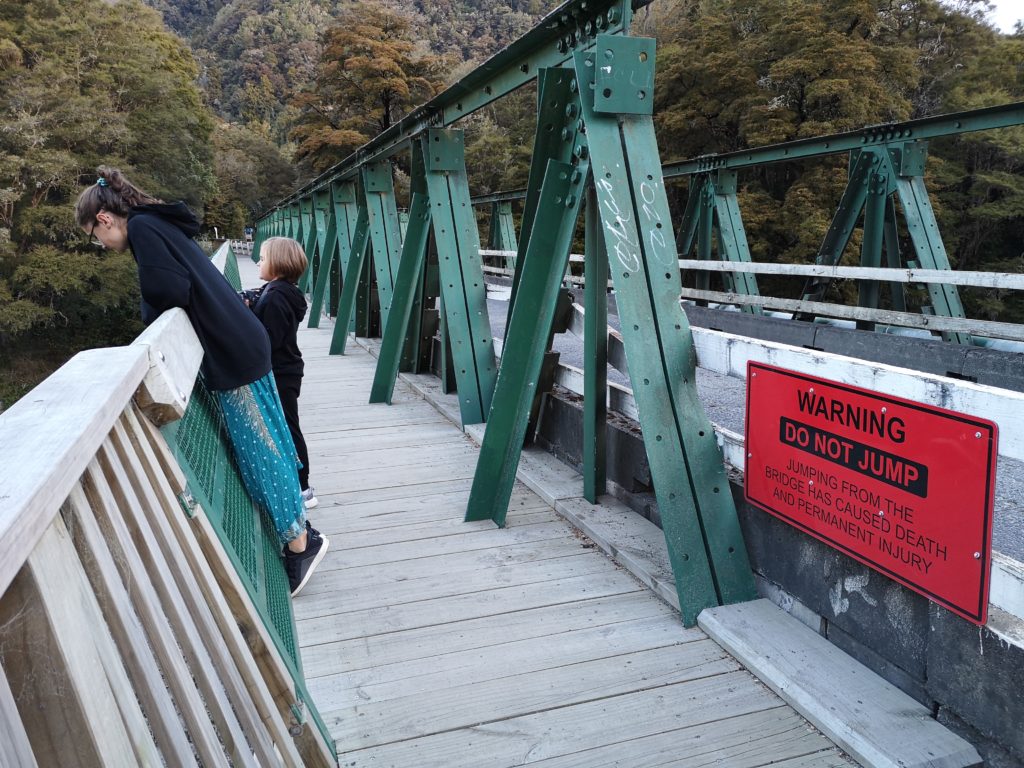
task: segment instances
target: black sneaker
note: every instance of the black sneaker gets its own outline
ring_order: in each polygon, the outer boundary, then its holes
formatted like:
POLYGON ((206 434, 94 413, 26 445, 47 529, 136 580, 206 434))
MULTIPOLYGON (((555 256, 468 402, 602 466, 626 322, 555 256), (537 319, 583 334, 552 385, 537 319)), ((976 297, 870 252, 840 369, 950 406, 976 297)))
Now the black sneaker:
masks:
MULTIPOLYGON (((313 528, 308 519, 305 522, 305 530, 309 538, 308 541, 312 538, 322 538, 322 534, 317 529, 313 528)), ((287 545, 282 545, 281 556, 284 557, 288 554, 289 550, 287 545)))
POLYGON ((306 584, 316 568, 321 562, 329 547, 329 540, 307 524, 307 531, 308 535, 306 549, 300 553, 294 553, 286 549, 284 560, 285 569, 288 576, 292 597, 296 596, 306 584))

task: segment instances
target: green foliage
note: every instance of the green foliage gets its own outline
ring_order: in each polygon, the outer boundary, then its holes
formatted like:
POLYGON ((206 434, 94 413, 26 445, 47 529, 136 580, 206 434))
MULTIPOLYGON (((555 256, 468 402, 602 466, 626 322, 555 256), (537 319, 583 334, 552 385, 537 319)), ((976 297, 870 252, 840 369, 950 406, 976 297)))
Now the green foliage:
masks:
POLYGON ((204 217, 204 225, 210 232, 215 225, 221 234, 240 238, 245 225, 253 222, 278 200, 286 196, 294 186, 296 174, 293 166, 278 147, 261 133, 243 126, 221 123, 213 132, 214 168, 217 184, 214 192, 207 200, 204 217))
POLYGON ((160 16, 137 0, 102 3, 85 0, 0 1, 0 215, 0 368, 11 372, 18 365, 13 361, 29 357, 36 362, 20 371, 44 372, 83 347, 127 342, 139 332, 137 279, 131 255, 86 252, 84 235, 74 226, 71 204, 83 184, 93 181, 93 168, 101 162, 119 165, 152 194, 200 205, 213 186, 210 140, 211 120, 195 83, 199 71, 186 45, 164 29, 160 16))
POLYGON ((409 24, 403 16, 375 5, 355 4, 341 15, 337 24, 326 30, 317 79, 312 88, 296 97, 294 104, 300 112, 291 136, 297 141, 296 160, 308 162, 317 173, 326 169, 390 126, 414 107, 428 100, 439 90, 444 61, 437 57, 417 54, 409 24))
MULTIPOLYGON (((899 3, 868 0, 678 0, 663 4, 650 24, 659 39, 655 120, 665 159, 680 159, 855 129, 862 126, 1019 101, 1024 97, 1024 39, 1000 35, 983 23, 984 1, 965 0, 951 6, 934 0, 899 3)), ((1017 128, 968 134, 931 143, 926 179, 950 261, 960 269, 998 269, 1018 263, 1024 236, 1024 188, 1019 179, 1024 166, 1024 130, 1017 128)), ((741 173, 739 198, 754 259, 806 264, 815 258, 847 182, 847 157, 772 165, 741 173)), ((1024 302, 1018 295, 964 293, 967 314, 1019 321, 1024 315, 1024 302)), ((790 280, 771 287, 797 296, 802 285, 790 280)), ((855 232, 845 258, 858 259, 860 231, 855 232)), ((911 251, 904 235, 903 253, 911 251)))

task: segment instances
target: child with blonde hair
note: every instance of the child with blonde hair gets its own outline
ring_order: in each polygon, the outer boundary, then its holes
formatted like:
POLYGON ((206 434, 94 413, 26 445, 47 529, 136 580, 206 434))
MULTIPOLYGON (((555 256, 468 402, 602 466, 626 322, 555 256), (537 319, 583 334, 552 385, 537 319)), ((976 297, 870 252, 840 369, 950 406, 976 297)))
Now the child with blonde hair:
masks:
POLYGON ((309 485, 309 465, 308 450, 300 428, 298 407, 304 364, 297 342, 297 329, 306 312, 306 299, 296 284, 307 267, 307 259, 300 244, 292 238, 272 237, 263 242, 260 250, 259 277, 267 282, 259 289, 241 292, 243 297, 266 329, 271 343, 272 369, 288 426, 300 461, 299 480, 306 508, 316 507, 318 501, 309 485))

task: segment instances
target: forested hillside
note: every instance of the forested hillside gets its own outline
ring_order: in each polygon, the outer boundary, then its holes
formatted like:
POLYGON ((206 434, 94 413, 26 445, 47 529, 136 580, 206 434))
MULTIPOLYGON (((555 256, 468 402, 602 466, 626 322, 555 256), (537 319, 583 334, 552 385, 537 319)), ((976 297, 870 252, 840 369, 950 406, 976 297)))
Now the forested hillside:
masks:
MULTIPOLYGON (((236 235, 273 203, 529 29, 556 0, 0 0, 0 408, 81 347, 125 342, 138 332, 137 291, 131 256, 90 251, 72 223, 70 204, 101 161, 121 166, 154 194, 188 200, 203 216, 207 230, 236 235)), ((880 0, 657 0, 636 15, 633 32, 657 37, 656 125, 664 161, 1024 99, 1024 35, 1002 36, 983 22, 984 0, 891 2, 880 0)), ((951 260, 962 269, 1024 270, 1024 130, 1009 129, 932 142, 927 177, 951 260)), ((790 163, 741 175, 740 201, 755 260, 811 261, 846 182, 846 159, 790 163)), ((471 185, 478 194, 522 185, 528 177, 535 95, 530 86, 464 120, 471 185)), ((967 295, 968 313, 994 319, 1024 322, 1020 298, 994 291, 967 295)))

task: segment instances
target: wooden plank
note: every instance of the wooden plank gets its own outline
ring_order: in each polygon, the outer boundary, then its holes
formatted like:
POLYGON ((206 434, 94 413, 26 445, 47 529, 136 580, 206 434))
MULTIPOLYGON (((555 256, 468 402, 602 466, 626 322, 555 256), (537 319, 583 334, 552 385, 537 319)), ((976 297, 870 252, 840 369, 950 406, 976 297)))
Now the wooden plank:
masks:
POLYGON ((312 594, 344 588, 355 590, 387 584, 411 583, 418 580, 435 579, 441 574, 450 579, 464 579, 469 573, 490 571, 504 564, 533 563, 579 555, 584 545, 573 536, 561 539, 504 546, 472 551, 438 555, 401 562, 397 568, 381 568, 376 564, 325 572, 306 588, 312 594))
POLYGON ((192 747, 178 717, 175 706, 154 653, 146 638, 145 631, 132 606, 128 591, 115 566, 113 556, 98 525, 82 488, 78 485, 69 496, 68 508, 73 524, 75 546, 133 682, 133 686, 138 696, 165 760, 169 763, 183 766, 195 763, 192 747))
POLYGON ((445 470, 450 466, 474 466, 479 449, 464 435, 459 442, 426 446, 404 447, 394 447, 382 450, 363 450, 332 456, 330 460, 320 462, 320 467, 326 473, 331 473, 378 470, 391 470, 397 468, 431 465, 437 470, 445 470))
POLYGON ((794 760, 805 766, 854 768, 855 764, 841 756, 834 746, 789 707, 778 707, 680 729, 673 729, 643 737, 599 746, 570 754, 529 763, 538 768, 612 768, 616 766, 642 766, 646 768, 707 768, 710 764, 733 768, 757 768, 761 766, 791 765, 794 760))
POLYGON ((973 746, 938 723, 929 709, 870 671, 844 652, 769 601, 761 600, 704 610, 699 618, 700 626, 748 667, 765 683, 843 749, 864 765, 888 768, 959 768, 976 765, 981 759, 973 746))
POLYGON ((0 668, 0 744, 5 745, 0 751, 0 768, 37 768, 37 763, 7 678, 2 668, 0 668))
POLYGON ((175 308, 164 312, 132 342, 132 346, 141 346, 148 350, 149 368, 135 396, 136 403, 153 422, 162 424, 179 419, 184 415, 200 367, 204 352, 188 316, 183 309, 175 308))
POLYGON ((151 741, 149 747, 134 740, 136 722, 126 722, 113 685, 97 640, 107 631, 96 606, 62 520, 58 517, 43 533, 25 565, 0 601, 0 641, 4 650, 3 664, 38 764, 45 766, 135 766, 141 758, 159 762, 151 741))
POLYGON ((434 764, 452 768, 509 768, 510 756, 523 765, 601 745, 725 719, 777 707, 778 699, 765 688, 751 684, 749 673, 738 671, 699 679, 684 684, 668 685, 571 706, 551 708, 504 720, 490 719, 473 722, 447 732, 400 741, 369 749, 347 749, 347 741, 342 741, 347 768, 362 768, 366 766, 407 766, 420 764, 424 755, 430 755, 434 764))
MULTIPOLYGON (((370 501, 347 505, 343 507, 323 503, 313 511, 320 529, 328 533, 348 533, 397 527, 451 519, 455 516, 461 521, 468 493, 457 492, 427 495, 413 499, 391 499, 378 504, 370 501)), ((510 512, 519 515, 525 515, 532 512, 550 510, 550 506, 530 491, 514 493, 510 505, 510 512)))
POLYGON ((129 438, 123 421, 114 426, 110 444, 115 455, 107 455, 112 465, 119 461, 120 465, 115 471, 120 483, 128 482, 140 506, 129 506, 129 524, 137 528, 141 536, 148 537, 162 558, 190 617, 194 622, 194 630, 186 629, 209 656, 212 670, 215 674, 214 684, 222 687, 231 708, 257 763, 263 767, 279 762, 262 720, 234 662, 225 647, 226 641, 199 586, 196 573, 187 563, 186 556, 170 528, 167 515, 181 516, 180 506, 167 504, 174 500, 155 491, 150 475, 144 470, 138 448, 129 438))
POLYGON ((558 522, 511 526, 503 529, 478 530, 459 536, 413 542, 402 542, 372 546, 349 550, 334 550, 326 555, 321 566, 325 571, 374 564, 394 563, 416 558, 449 553, 486 549, 496 545, 543 541, 568 535, 566 523, 558 522))
POLYGON ((0 414, 0 466, 19 468, 0 474, 0 594, 6 588, 80 477, 86 465, 125 407, 148 368, 146 349, 123 347, 79 353, 25 397, 0 414))
MULTIPOLYGON (((86 472, 84 487, 90 506, 96 513, 96 517, 124 583, 133 585, 129 591, 134 607, 147 631, 150 640, 200 758, 206 765, 227 765, 227 760, 213 725, 207 715, 207 705, 196 686, 197 680, 205 674, 203 669, 191 669, 186 663, 179 646, 166 612, 174 607, 159 595, 151 577, 160 574, 152 574, 135 545, 137 533, 128 528, 102 468, 94 458, 86 472)), ((194 653, 190 660, 193 667, 197 666, 194 653)))
POLYGON ((436 480, 432 482, 420 483, 382 488, 335 491, 332 495, 333 501, 338 505, 342 506, 376 500, 386 501, 396 499, 408 499, 417 498, 425 494, 434 493, 444 493, 460 491, 468 491, 473 481, 469 478, 462 478, 454 480, 436 480))
MULTIPOLYGON (((450 507, 445 511, 446 517, 417 524, 410 521, 407 525, 348 532, 345 539, 345 550, 411 541, 440 539, 451 536, 460 536, 475 532, 494 531, 493 521, 473 521, 467 522, 456 516, 458 512, 457 507, 450 507)), ((539 509, 521 512, 515 524, 519 526, 561 522, 561 520, 550 507, 546 506, 539 509)))
POLYGON ((309 680, 341 673, 348 673, 418 660, 426 667, 441 648, 446 654, 498 646, 512 638, 522 640, 543 637, 557 643, 568 633, 589 628, 611 628, 620 623, 667 617, 677 621, 666 606, 648 593, 627 593, 573 603, 541 607, 387 633, 379 635, 311 646, 303 649, 304 664, 309 670, 309 680))
POLYGON ((807 312, 817 315, 847 319, 863 320, 931 331, 953 331, 982 336, 1020 341, 1024 340, 1024 330, 1018 325, 1009 323, 932 315, 839 305, 823 302, 783 299, 760 295, 756 296, 728 292, 708 291, 684 288, 680 293, 681 298, 747 306, 755 306, 798 313, 807 312))
POLYGON ((296 600, 294 604, 296 619, 300 621, 317 617, 342 614, 375 608, 397 610, 408 604, 488 591, 496 583, 508 587, 524 586, 556 581, 566 578, 607 573, 608 564, 603 555, 595 552, 520 564, 502 565, 476 572, 466 572, 461 579, 452 579, 447 573, 428 578, 373 585, 361 585, 350 588, 334 588, 319 594, 314 598, 296 600))
POLYGON ((623 573, 611 572, 604 575, 565 579, 558 583, 558 590, 553 589, 551 583, 545 583, 515 587, 499 587, 492 590, 413 604, 399 614, 373 609, 348 613, 343 623, 332 616, 310 619, 299 623, 300 643, 305 646, 474 618, 554 605, 564 605, 579 601, 625 593, 642 594, 642 588, 629 576, 623 573))
POLYGON ((311 690, 322 708, 327 711, 376 703, 412 696, 425 696, 437 691, 516 678, 516 688, 525 675, 546 672, 554 674, 560 668, 669 647, 681 650, 686 642, 707 641, 703 632, 684 629, 678 621, 666 615, 653 618, 562 633, 558 642, 551 642, 550 637, 519 639, 511 638, 500 644, 459 652, 450 652, 444 648, 436 648, 433 657, 380 666, 358 672, 319 677, 311 685, 311 690))
POLYGON ((469 685, 458 685, 422 694, 417 694, 325 712, 324 716, 332 733, 346 751, 444 731, 478 722, 484 712, 490 720, 513 718, 541 710, 559 708, 711 676, 722 676, 740 666, 710 639, 671 647, 630 653, 610 659, 590 660, 566 667, 560 667, 469 685))
MULTIPOLYGON (((250 649, 256 663, 282 718, 296 726, 293 716, 293 708, 298 702, 293 682, 288 670, 220 541, 201 506, 192 509, 191 526, 204 556, 250 649)), ((132 435, 146 436, 146 441, 138 441, 135 448, 147 458, 145 466, 151 469, 174 461, 168 445, 159 431, 136 413, 127 413, 132 435)), ((303 727, 294 740, 304 765, 316 768, 333 768, 336 762, 316 728, 303 727)))

